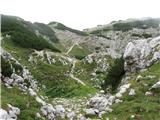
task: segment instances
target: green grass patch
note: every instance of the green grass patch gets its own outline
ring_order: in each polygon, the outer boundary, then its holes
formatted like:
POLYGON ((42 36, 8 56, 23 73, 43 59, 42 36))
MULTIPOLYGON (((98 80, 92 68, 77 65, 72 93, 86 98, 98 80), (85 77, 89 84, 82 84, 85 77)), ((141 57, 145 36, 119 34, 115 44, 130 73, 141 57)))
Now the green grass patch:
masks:
POLYGON ((160 62, 157 63, 153 65, 147 70, 143 72, 135 73, 130 76, 131 78, 130 82, 132 83, 131 88, 134 88, 136 92, 136 95, 134 96, 130 96, 129 97, 128 92, 124 94, 123 99, 122 97, 123 103, 115 104, 112 106, 113 110, 113 112, 103 117, 109 116, 108 117, 111 119, 117 118, 119 120, 158 120, 159 117, 160 119, 160 92, 157 92, 151 91, 155 93, 154 94, 153 96, 145 96, 145 92, 149 90, 148 89, 160 79, 160 62), (144 78, 142 79, 140 79, 137 83, 136 78, 139 74, 140 75, 144 78), (153 75, 156 77, 154 78, 150 78, 146 77, 149 75, 153 75), (131 115, 133 115, 136 117, 132 118, 131 119, 131 115))
POLYGON ((18 114, 18 120, 35 120, 36 118, 36 116, 35 116, 38 111, 39 113, 40 107, 40 105, 36 102, 35 98, 32 97, 28 95, 24 94, 23 95, 21 91, 20 93, 20 90, 16 87, 15 87, 11 89, 7 89, 2 83, 1 85, 1 96, 2 108, 6 110, 8 110, 8 108, 7 104, 10 104, 16 107, 20 108, 21 112, 19 116, 18 114))
POLYGON ((76 45, 75 45, 71 51, 70 50, 69 55, 74 56, 76 58, 81 60, 82 59, 87 56, 87 55, 91 53, 89 50, 83 47, 76 45))
POLYGON ((54 28, 62 30, 66 30, 70 31, 79 35, 85 36, 89 35, 88 34, 82 31, 73 29, 66 26, 61 23, 55 22, 51 22, 47 25, 51 26, 55 24, 56 24, 54 27, 54 28))
POLYGON ((4 40, 2 43, 2 45, 6 50, 12 54, 12 56, 16 58, 20 63, 28 68, 36 80, 40 83, 45 85, 46 87, 46 89, 42 89, 40 92, 50 97, 50 98, 59 97, 81 97, 86 96, 89 94, 94 94, 96 91, 96 89, 92 87, 84 86, 81 85, 74 80, 70 78, 67 74, 70 70, 71 69, 71 65, 63 65, 58 63, 54 64, 50 64, 43 62, 42 61, 38 59, 37 64, 33 64, 28 61, 29 57, 29 55, 34 51, 31 49, 23 48, 15 45, 13 42, 8 39, 9 40, 4 40))
POLYGON ((22 47, 29 48, 31 48, 39 50, 46 49, 46 48, 51 49, 51 50, 56 52, 60 52, 61 51, 56 48, 45 39, 41 36, 37 36, 34 29, 30 29, 30 25, 31 26, 33 27, 34 26, 30 24, 25 21, 21 20, 17 20, 19 19, 16 17, 10 16, 6 16, 2 15, 1 18, 1 26, 2 30, 1 30, 4 35, 8 34, 11 35, 11 39, 14 43, 14 44, 18 45, 22 47))

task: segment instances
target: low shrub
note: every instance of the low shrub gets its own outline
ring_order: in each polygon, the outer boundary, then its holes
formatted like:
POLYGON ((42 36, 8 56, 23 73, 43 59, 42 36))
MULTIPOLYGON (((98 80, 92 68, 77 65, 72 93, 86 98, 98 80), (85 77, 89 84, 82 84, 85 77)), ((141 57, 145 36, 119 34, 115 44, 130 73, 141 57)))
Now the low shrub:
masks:
POLYGON ((142 35, 144 38, 148 38, 152 37, 152 34, 143 33, 142 35))
POLYGON ((9 61, 5 60, 2 56, 1 59, 1 71, 2 75, 4 75, 6 77, 10 77, 13 72, 12 70, 11 63, 10 65, 9 61))
POLYGON ((115 91, 116 90, 118 86, 121 81, 121 79, 125 73, 124 66, 124 62, 123 58, 119 58, 115 59, 113 66, 112 64, 105 79, 105 81, 103 85, 102 83, 102 87, 106 92, 106 88, 110 86, 112 89, 112 91, 115 91))
POLYGON ((132 26, 128 23, 117 23, 113 25, 113 30, 118 31, 123 31, 124 32, 132 29, 132 26))

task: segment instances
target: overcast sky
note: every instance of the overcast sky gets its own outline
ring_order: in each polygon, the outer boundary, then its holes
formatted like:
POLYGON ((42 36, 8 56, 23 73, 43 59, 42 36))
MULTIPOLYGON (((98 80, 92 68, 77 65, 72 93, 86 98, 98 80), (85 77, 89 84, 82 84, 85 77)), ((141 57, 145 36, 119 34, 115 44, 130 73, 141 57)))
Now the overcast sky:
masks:
POLYGON ((85 28, 94 27, 99 24, 106 24, 112 21, 117 20, 131 18, 152 17, 160 17, 160 0, 0 0, 0 13, 2 14, 18 16, 26 20, 34 22, 39 22, 48 23, 52 21, 57 21, 62 23, 70 27, 81 30, 85 28))

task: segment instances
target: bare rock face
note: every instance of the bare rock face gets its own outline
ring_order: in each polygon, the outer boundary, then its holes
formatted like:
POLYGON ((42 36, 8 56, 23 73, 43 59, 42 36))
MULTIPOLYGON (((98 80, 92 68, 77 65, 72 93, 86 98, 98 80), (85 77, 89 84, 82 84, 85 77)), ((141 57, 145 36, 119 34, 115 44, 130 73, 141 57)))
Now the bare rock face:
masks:
POLYGON ((159 60, 160 60, 160 36, 158 37, 157 37, 153 39, 136 40, 132 42, 129 42, 128 45, 127 45, 123 56, 125 61, 125 70, 128 72, 134 72, 138 70, 144 69, 149 66, 153 64, 155 62, 159 60))

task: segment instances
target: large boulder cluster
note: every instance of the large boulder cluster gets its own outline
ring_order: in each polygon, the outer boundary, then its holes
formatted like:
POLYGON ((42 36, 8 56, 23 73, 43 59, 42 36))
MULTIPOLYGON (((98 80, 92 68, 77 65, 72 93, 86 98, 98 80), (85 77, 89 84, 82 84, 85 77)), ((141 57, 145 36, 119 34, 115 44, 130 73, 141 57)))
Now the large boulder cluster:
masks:
MULTIPOLYGON (((127 91, 130 87, 130 83, 127 83, 122 85, 118 88, 118 92, 114 95, 110 94, 111 93, 103 94, 105 93, 100 93, 95 96, 91 98, 90 99, 87 104, 89 104, 86 106, 88 106, 85 110, 86 116, 98 116, 100 118, 103 116, 101 115, 114 111, 111 108, 111 107, 115 102, 116 104, 119 103, 124 102, 121 99, 121 98, 126 91, 127 93, 127 91)), ((128 94, 135 95, 135 93, 134 89, 129 90, 132 92, 128 94)))
POLYGON ((25 92, 25 90, 26 92, 28 88, 26 83, 25 83, 23 78, 20 76, 14 73, 10 76, 12 77, 3 77, 5 78, 2 77, 3 82, 4 82, 6 87, 8 88, 12 88, 14 86, 19 86, 20 90, 25 92))
POLYGON ((30 70, 26 69, 26 67, 21 65, 16 59, 12 57, 10 53, 9 53, 3 49, 1 47, 1 55, 5 61, 8 61, 11 67, 12 71, 12 72, 11 76, 3 76, 3 75, 1 76, 2 80, 7 88, 12 88, 13 86, 17 86, 19 87, 21 91, 26 92, 28 89, 27 85, 28 86, 25 80, 29 81, 27 82, 30 83, 30 87, 35 88, 33 89, 38 90, 37 83, 37 82, 33 77, 29 71, 30 70), (13 67, 13 63, 20 67, 22 70, 18 73, 15 72, 15 68, 13 67))
POLYGON ((153 64, 155 62, 159 60, 160 60, 160 36, 153 39, 149 39, 137 40, 127 43, 129 44, 127 45, 124 53, 124 56, 123 56, 125 60, 125 70, 128 72, 134 72, 138 70, 144 69, 149 66, 153 64))
POLYGON ((105 95, 99 94, 95 96, 90 99, 88 103, 88 108, 85 109, 86 116, 96 116, 103 117, 101 116, 107 112, 112 112, 112 109, 110 107, 114 101, 115 99, 115 97, 109 94, 107 95, 105 95))

